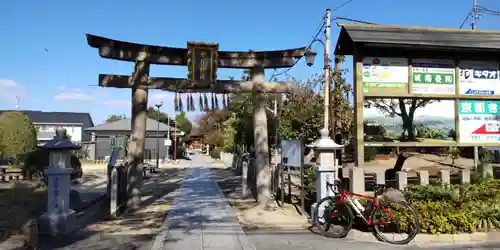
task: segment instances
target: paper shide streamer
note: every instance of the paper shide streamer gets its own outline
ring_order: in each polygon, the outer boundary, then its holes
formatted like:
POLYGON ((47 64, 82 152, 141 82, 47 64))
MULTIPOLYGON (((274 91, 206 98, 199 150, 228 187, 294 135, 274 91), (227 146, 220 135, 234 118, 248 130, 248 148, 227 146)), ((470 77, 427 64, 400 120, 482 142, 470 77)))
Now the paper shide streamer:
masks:
POLYGON ((179 98, 177 93, 175 93, 174 100, 174 110, 177 112, 179 112, 179 98))
POLYGON ((183 104, 182 99, 179 93, 180 98, 179 99, 179 112, 183 112, 183 104))
POLYGON ((207 94, 205 92, 204 95, 204 111, 208 111, 209 110, 209 106, 207 94))

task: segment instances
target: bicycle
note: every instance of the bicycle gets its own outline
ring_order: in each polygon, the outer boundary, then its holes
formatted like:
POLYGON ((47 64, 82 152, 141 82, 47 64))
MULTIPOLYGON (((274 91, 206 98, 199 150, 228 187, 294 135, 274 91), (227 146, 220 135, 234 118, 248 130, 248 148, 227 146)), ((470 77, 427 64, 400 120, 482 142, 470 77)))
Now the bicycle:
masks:
POLYGON ((316 204, 313 222, 323 236, 334 238, 345 238, 353 226, 355 218, 359 217, 364 224, 371 229, 372 234, 380 241, 388 243, 401 245, 407 244, 414 239, 419 232, 419 220, 417 215, 413 208, 407 203, 403 201, 388 200, 379 198, 390 188, 386 185, 376 185, 375 197, 369 196, 341 190, 340 181, 336 180, 334 184, 327 182, 327 186, 334 194, 334 196, 329 196, 322 199, 316 204), (399 241, 387 239, 385 228, 392 232, 396 229, 413 230, 412 232, 406 232, 407 238, 399 241), (397 223, 389 223, 387 220, 381 219, 384 215, 391 219, 397 215, 397 223), (337 223, 343 223, 341 230, 331 230, 331 226, 337 223), (409 210, 405 213, 398 209, 391 209, 395 205, 400 205, 409 210), (361 198, 368 201, 366 206, 361 205, 357 198, 361 198), (411 220, 413 223, 406 222, 407 219, 411 220), (376 214, 382 211, 382 215, 376 214))

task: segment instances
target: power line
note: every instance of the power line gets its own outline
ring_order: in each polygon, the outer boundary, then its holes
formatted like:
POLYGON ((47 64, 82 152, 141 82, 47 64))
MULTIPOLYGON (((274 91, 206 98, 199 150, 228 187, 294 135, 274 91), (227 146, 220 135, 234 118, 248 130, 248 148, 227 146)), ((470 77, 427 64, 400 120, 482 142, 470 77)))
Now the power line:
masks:
POLYGON ((483 6, 477 5, 477 9, 479 13, 483 13, 484 14, 500 16, 500 11, 496 11, 485 7, 483 6))
POLYGON ((349 0, 345 2, 332 10, 332 12, 333 12, 339 9, 352 2, 353 1, 355 0, 349 0))
POLYGON ((470 17, 471 17, 472 13, 472 12, 473 11, 469 12, 463 21, 459 28, 460 29, 462 29, 465 24, 470 17))
MULTIPOLYGON (((313 38, 309 44, 306 48, 306 50, 309 50, 313 44, 318 38, 319 35, 325 26, 326 22, 325 21, 326 16, 323 16, 321 23, 319 26, 320 27, 317 31, 313 38)), ((276 73, 272 75, 269 81, 277 76, 285 74, 291 70, 302 58, 304 56, 302 56, 294 62, 294 64, 289 68, 281 72, 276 74, 276 73)), ((347 0, 347 1, 334 8, 331 12, 336 11, 350 3, 354 1, 355 0, 347 0)))
MULTIPOLYGON (((322 24, 313 37, 313 38, 309 44, 306 48, 306 50, 310 49, 312 45, 317 39, 319 35, 323 29, 325 25, 325 16, 323 16, 322 20, 322 24)), ((279 73, 273 74, 269 80, 270 82, 274 77, 279 76, 285 74, 291 70, 303 57, 302 55, 301 57, 296 60, 292 66, 283 71, 279 73)))

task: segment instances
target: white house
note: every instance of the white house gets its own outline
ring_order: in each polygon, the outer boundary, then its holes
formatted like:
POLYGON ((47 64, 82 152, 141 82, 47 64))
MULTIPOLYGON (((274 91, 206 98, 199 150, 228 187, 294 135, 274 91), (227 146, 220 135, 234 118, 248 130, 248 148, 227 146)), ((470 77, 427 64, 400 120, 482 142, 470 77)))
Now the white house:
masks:
POLYGON ((54 137, 56 129, 59 127, 65 128, 70 139, 74 142, 80 144, 91 140, 91 136, 83 131, 86 129, 94 126, 92 119, 89 113, 61 112, 46 112, 42 111, 20 110, 23 112, 31 119, 37 131, 37 140, 39 145, 43 144, 54 137))

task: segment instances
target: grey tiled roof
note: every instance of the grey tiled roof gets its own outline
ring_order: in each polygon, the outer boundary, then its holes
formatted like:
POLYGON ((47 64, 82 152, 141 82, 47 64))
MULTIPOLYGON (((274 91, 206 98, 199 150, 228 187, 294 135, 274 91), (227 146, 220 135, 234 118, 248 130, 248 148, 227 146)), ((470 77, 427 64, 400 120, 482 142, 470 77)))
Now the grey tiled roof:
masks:
MULTIPOLYGON (((131 118, 126 118, 128 119, 124 119, 106 123, 89 128, 88 128, 84 130, 90 132, 93 131, 131 131, 131 118)), ((153 132, 157 131, 158 122, 156 120, 149 118, 147 118, 146 125, 146 131, 151 132, 153 132)), ((169 131, 168 127, 169 126, 163 123, 159 123, 159 131, 164 132, 165 132, 169 131)), ((170 127, 170 131, 174 133, 174 127, 170 127)), ((177 128, 177 132, 180 131, 177 128)))

